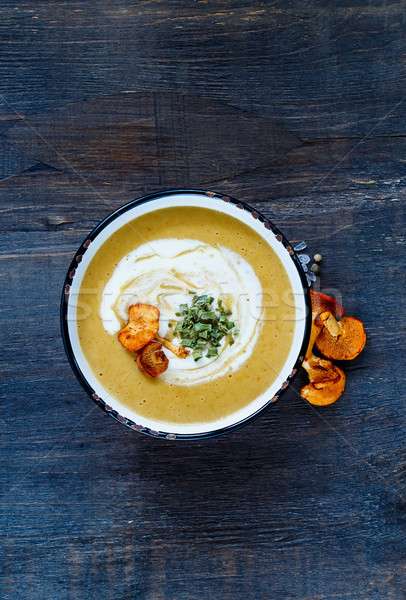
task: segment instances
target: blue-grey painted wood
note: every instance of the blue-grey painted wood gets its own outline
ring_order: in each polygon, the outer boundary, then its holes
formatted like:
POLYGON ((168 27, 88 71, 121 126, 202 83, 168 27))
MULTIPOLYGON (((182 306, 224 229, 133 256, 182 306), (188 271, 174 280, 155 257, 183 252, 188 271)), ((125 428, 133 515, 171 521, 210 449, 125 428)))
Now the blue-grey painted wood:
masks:
POLYGON ((62 598, 81 600, 237 599, 342 600, 398 600, 406 597, 405 558, 405 376, 403 298, 405 280, 404 229, 405 168, 404 105, 398 104, 404 89, 401 2, 292 2, 229 3, 151 2, 35 2, 3 3, 0 126, 3 153, 0 162, 0 265, 2 441, 1 451, 3 548, 2 599, 35 600, 62 598), (111 211, 137 196, 163 188, 169 167, 174 187, 194 178, 196 187, 212 188, 248 202, 271 218, 292 242, 307 240, 309 253, 322 252, 320 290, 337 294, 348 313, 364 320, 368 338, 364 353, 346 366, 347 386, 343 397, 331 407, 313 408, 297 394, 307 377, 300 372, 293 388, 266 415, 238 432, 216 439, 178 444, 151 439, 132 432, 105 415, 84 393, 68 366, 59 333, 59 301, 64 275, 77 247, 92 228, 111 211), (134 110, 134 95, 153 91, 163 95, 162 124, 173 123, 173 143, 181 142, 180 107, 196 125, 185 93, 199 96, 195 106, 206 106, 208 134, 219 136, 234 107, 245 110, 247 122, 276 134, 274 152, 266 162, 263 141, 260 151, 247 136, 235 140, 231 155, 224 157, 201 136, 188 134, 197 147, 188 166, 172 160, 167 140, 128 123, 134 110), (58 143, 44 153, 44 140, 35 147, 29 123, 58 143), (61 158, 79 148, 77 132, 82 130, 81 155, 63 165, 61 158), (115 170, 108 168, 107 133, 113 142, 115 170), (76 109, 74 137, 71 130, 73 101, 76 109), (142 161, 133 156, 136 149, 146 152, 142 161), (92 113, 99 138, 86 117, 92 113), (213 159, 218 162, 218 174, 213 178, 213 159), (109 119, 108 133, 103 126, 103 114, 109 119), (198 170, 196 156, 205 162, 198 170))

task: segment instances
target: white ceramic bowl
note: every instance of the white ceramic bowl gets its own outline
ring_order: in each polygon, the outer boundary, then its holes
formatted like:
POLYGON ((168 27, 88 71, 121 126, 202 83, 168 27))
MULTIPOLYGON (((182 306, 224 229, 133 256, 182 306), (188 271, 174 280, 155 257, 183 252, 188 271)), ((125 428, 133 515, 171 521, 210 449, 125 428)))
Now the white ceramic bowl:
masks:
POLYGON ((306 278, 299 260, 286 238, 269 220, 249 206, 232 198, 212 192, 193 190, 172 190, 149 195, 127 204, 110 215, 93 230, 80 247, 69 268, 64 284, 61 305, 61 321, 62 335, 66 352, 72 368, 83 387, 96 403, 106 412, 124 424, 135 430, 149 435, 171 439, 192 439, 209 437, 230 431, 247 423, 270 407, 289 386, 302 362, 309 338, 311 325, 311 310, 310 295, 306 278), (142 215, 158 209, 179 206, 193 206, 207 208, 228 214, 255 230, 269 245, 280 259, 287 273, 293 290, 295 301, 295 328, 293 342, 287 359, 278 377, 263 394, 247 406, 218 421, 194 425, 178 424, 164 424, 146 419, 122 404, 108 393, 92 373, 79 343, 77 327, 76 301, 82 278, 92 258, 103 243, 117 230, 130 221, 142 215))

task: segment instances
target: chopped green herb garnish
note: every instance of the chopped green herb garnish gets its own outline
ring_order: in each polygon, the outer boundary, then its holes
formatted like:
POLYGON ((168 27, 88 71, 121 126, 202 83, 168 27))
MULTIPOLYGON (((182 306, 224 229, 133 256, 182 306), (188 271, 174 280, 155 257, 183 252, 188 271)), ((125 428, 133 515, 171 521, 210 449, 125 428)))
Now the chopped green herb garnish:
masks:
POLYGON ((217 348, 213 347, 210 347, 207 352, 206 357, 210 358, 218 355, 218 351, 217 348))
POLYGON ((232 314, 232 310, 230 309, 225 308, 221 299, 218 299, 217 302, 218 310, 222 316, 229 316, 232 314))
POLYGON ((228 318, 232 313, 231 309, 224 307, 222 299, 217 299, 215 308, 213 305, 215 298, 206 294, 199 296, 190 290, 188 293, 193 295, 191 306, 185 303, 179 305, 179 310, 175 315, 182 318, 176 324, 173 334, 180 337, 182 345, 192 348, 194 350, 192 354, 195 361, 203 357, 202 351, 207 349, 206 357, 211 358, 218 355, 218 347, 220 347, 222 339, 227 336, 229 346, 235 343, 233 336, 239 333, 238 329, 231 331, 235 326, 235 323, 228 318))
POLYGON ((199 332, 204 331, 209 331, 209 333, 212 329, 212 324, 208 323, 206 323, 198 322, 194 324, 194 329, 199 332))
POLYGON ((203 356, 201 350, 199 349, 197 349, 193 351, 192 355, 195 361, 199 360, 203 356))
POLYGON ((207 321, 211 322, 215 320, 216 320, 216 316, 214 312, 213 311, 210 311, 206 312, 202 312, 200 316, 200 319, 203 321, 207 321))

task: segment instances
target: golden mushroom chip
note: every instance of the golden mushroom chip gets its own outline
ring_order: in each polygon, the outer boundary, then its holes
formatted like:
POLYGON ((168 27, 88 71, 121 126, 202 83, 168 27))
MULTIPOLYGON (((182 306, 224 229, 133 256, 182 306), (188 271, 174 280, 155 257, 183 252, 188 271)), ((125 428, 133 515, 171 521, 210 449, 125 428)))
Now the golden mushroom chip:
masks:
POLYGON ((123 347, 130 351, 134 352, 140 349, 153 339, 157 333, 159 328, 159 316, 160 312, 157 307, 147 304, 137 303, 129 307, 129 319, 128 324, 118 333, 118 338, 123 347))
POLYGON ((366 342, 366 335, 363 323, 360 320, 350 316, 345 316, 338 322, 331 313, 324 323, 324 326, 317 338, 315 344, 317 349, 328 359, 341 360, 353 360, 363 349, 366 342))
POLYGON ((303 366, 307 372, 309 379, 309 383, 301 389, 301 396, 307 400, 312 404, 321 406, 328 405, 335 402, 342 394, 345 388, 346 378, 344 372, 330 361, 312 355, 309 359, 304 362, 303 366))
POLYGON ((149 377, 156 377, 165 372, 168 367, 169 361, 168 359, 162 350, 162 344, 155 341, 150 341, 149 343, 137 352, 136 358, 136 362, 140 370, 149 377))

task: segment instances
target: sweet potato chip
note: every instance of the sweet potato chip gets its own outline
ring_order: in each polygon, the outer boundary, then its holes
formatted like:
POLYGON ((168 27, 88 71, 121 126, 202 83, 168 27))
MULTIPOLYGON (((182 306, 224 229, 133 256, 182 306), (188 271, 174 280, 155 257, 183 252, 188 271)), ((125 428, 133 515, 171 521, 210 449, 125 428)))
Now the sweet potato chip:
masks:
POLYGON ((118 333, 118 338, 123 347, 132 352, 139 350, 154 338, 158 331, 159 327, 159 309, 151 305, 138 303, 129 307, 129 319, 128 324, 118 333))

